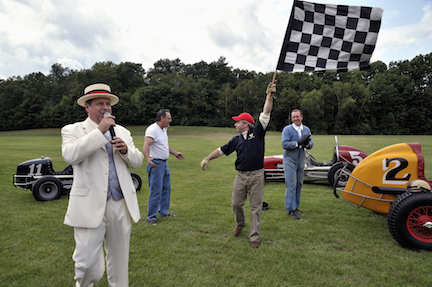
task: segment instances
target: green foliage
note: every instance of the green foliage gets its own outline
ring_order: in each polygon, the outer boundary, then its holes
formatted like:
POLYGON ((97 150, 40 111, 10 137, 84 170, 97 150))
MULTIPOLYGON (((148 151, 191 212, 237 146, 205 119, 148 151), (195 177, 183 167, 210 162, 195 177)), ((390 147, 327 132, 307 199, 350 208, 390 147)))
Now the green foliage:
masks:
POLYGON ((321 120, 324 116, 324 109, 323 111, 324 102, 321 91, 315 89, 310 92, 305 94, 302 98, 300 102, 300 108, 302 112, 305 119, 305 124, 308 125, 308 123, 316 123, 314 128, 317 133, 325 131, 325 122, 321 120))
MULTIPOLYGON (((257 119, 264 103, 267 84, 273 79, 273 73, 258 73, 231 67, 223 56, 216 61, 209 63, 202 61, 192 64, 185 64, 179 59, 160 59, 146 72, 141 64, 126 62, 116 64, 110 61, 95 63, 92 68, 77 71, 54 64, 48 76, 40 73, 0 80, 0 99, 2 106, 0 113, 0 130, 12 130, 57 127, 86 118, 85 111, 75 103, 87 85, 97 82, 106 82, 121 99, 112 111, 120 123, 128 125, 146 125, 152 122, 157 111, 161 108, 171 109, 175 125, 190 126, 232 126, 231 117, 245 111, 250 113, 257 119)), ((290 122, 290 111, 300 107, 304 113, 306 123, 314 134, 385 134, 389 135, 406 134, 429 134, 432 127, 432 89, 431 84, 432 54, 420 55, 409 61, 391 62, 388 68, 383 62, 372 63, 370 70, 346 73, 317 72, 313 73, 295 73, 279 72, 277 78, 277 91, 269 129, 279 131, 290 122)))
MULTIPOLYGON (((387 227, 386 217, 361 208, 357 209, 335 198, 332 189, 325 183, 304 184, 300 208, 303 212, 302 220, 292 220, 284 209, 284 197, 285 187, 283 182, 266 182, 264 200, 270 204, 270 209, 263 212, 261 228, 262 241, 258 250, 249 247, 247 226, 238 238, 233 238, 234 217, 230 204, 233 180, 235 155, 224 156, 212 161, 205 172, 198 167, 201 159, 217 147, 225 143, 236 133, 234 128, 192 127, 173 126, 168 130, 170 145, 177 150, 185 153, 186 160, 169 159, 172 181, 171 211, 177 217, 160 219, 157 227, 146 223, 148 192, 147 178, 145 167, 135 170, 143 179, 143 187, 138 196, 142 220, 132 228, 129 271, 130 286, 369 286, 429 286, 432 280, 430 252, 404 250, 393 239, 387 227)), ((59 200, 48 202, 37 202, 29 190, 25 191, 12 187, 12 176, 18 163, 45 155, 52 159, 54 169, 59 170, 67 166, 61 156, 60 129, 38 129, 0 133, 0 194, 2 199, 0 203, 0 286, 73 286, 74 266, 72 255, 75 246, 72 227, 62 225, 69 198, 65 195, 59 200)), ((369 153, 394 143, 419 141, 426 160, 426 178, 432 178, 432 136, 338 136, 339 143, 357 147, 369 153)), ((320 162, 331 159, 334 142, 334 136, 315 135, 312 153, 320 162)), ((282 153, 280 132, 270 132, 266 136, 266 156, 282 153)), ((145 126, 130 126, 136 147, 142 148, 145 126)), ((251 219, 247 201, 245 206, 247 222, 251 219)), ((97 286, 108 286, 105 275, 97 286)))

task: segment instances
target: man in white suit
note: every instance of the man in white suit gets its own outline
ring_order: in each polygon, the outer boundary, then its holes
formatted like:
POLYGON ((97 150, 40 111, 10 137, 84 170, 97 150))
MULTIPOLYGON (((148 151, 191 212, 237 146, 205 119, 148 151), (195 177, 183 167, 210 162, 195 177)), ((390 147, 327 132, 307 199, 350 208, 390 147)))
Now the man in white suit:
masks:
POLYGON ((84 91, 84 95, 78 99, 77 103, 81 106, 85 107, 88 117, 85 121, 67 125, 61 129, 62 139, 62 154, 65 161, 73 166, 74 178, 64 224, 74 227, 74 234, 76 246, 73 256, 75 263, 75 274, 76 286, 92 286, 102 278, 105 268, 103 244, 105 248, 108 281, 110 286, 128 286, 128 271, 129 249, 132 221, 136 222, 141 218, 136 193, 129 170, 142 167, 143 155, 135 146, 130 132, 125 128, 115 124, 115 117, 111 115, 111 107, 119 101, 118 97, 111 93, 110 87, 105 84, 95 84, 87 87, 84 91))

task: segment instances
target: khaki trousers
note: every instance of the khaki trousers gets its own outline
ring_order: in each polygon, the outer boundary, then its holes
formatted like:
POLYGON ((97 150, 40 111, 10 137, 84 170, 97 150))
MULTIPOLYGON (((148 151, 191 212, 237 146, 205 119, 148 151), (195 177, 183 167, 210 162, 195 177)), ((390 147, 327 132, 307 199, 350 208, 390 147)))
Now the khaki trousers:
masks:
POLYGON ((260 235, 260 227, 264 190, 264 169, 260 169, 253 171, 238 171, 234 183, 232 198, 232 206, 236 222, 236 228, 241 229, 245 227, 246 223, 244 213, 244 204, 248 195, 250 199, 251 221, 249 235, 250 242, 259 242, 261 238, 260 235))
POLYGON ((95 228, 74 228, 74 234, 76 243, 76 247, 73 256, 75 263, 75 274, 76 286, 92 286, 100 280, 104 274, 105 268, 103 244, 105 248, 107 265, 107 274, 109 286, 119 286, 124 287, 128 286, 128 272, 129 250, 130 238, 131 234, 132 220, 126 206, 124 199, 117 201, 111 197, 108 201, 103 221, 99 227, 95 228))

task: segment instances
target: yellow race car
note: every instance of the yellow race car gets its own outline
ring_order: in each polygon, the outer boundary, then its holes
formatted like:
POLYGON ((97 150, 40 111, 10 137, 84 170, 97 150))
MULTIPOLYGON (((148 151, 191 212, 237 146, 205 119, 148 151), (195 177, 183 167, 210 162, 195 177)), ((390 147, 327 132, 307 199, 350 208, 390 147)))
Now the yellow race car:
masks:
POLYGON ((336 182, 334 186, 334 196, 356 207, 363 207, 379 213, 386 214, 389 230, 395 240, 404 248, 432 250, 432 202, 431 181, 427 181, 424 174, 424 157, 421 151, 421 143, 400 143, 383 148, 371 154, 358 164, 349 176, 347 183, 344 187, 338 187, 336 182))

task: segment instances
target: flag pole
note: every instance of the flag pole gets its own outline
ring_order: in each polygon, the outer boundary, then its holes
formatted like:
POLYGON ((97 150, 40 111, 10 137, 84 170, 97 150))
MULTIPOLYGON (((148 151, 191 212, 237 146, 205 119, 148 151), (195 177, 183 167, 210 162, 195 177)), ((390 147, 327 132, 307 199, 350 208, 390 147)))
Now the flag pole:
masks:
POLYGON ((277 74, 277 68, 274 73, 272 83, 275 83, 277 74))

